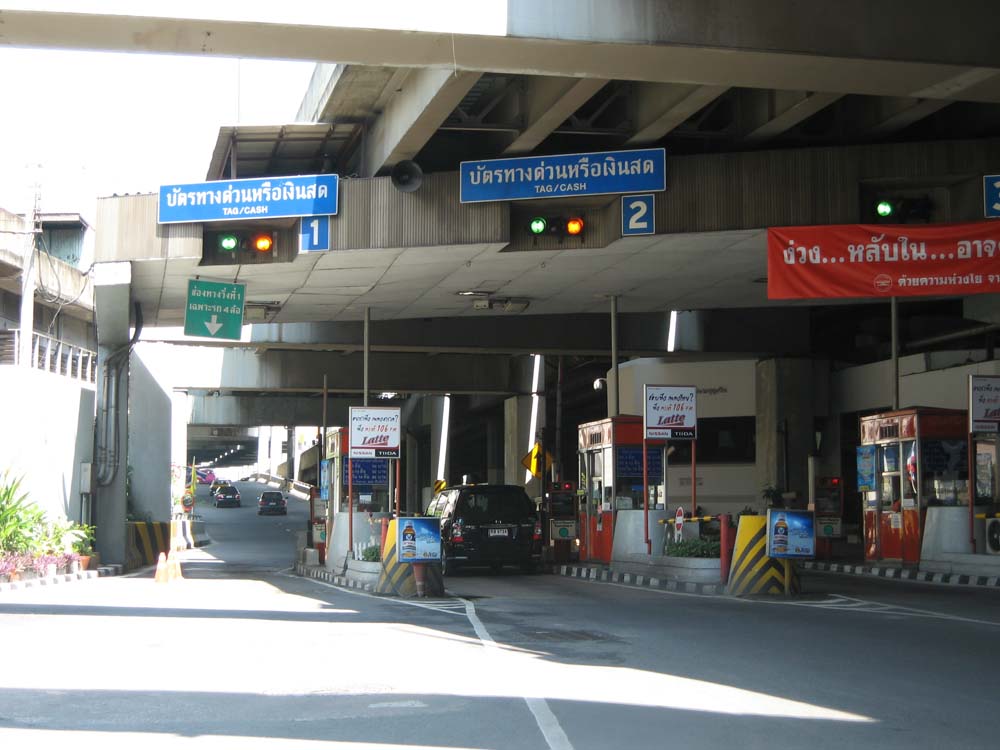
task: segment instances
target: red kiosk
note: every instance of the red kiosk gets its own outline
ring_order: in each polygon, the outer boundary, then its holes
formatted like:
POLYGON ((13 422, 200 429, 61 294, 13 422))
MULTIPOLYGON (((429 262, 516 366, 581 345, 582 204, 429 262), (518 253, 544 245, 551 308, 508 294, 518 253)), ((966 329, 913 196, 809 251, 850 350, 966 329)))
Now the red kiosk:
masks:
POLYGON ((862 417, 860 421, 861 445, 858 449, 858 487, 863 499, 864 537, 865 560, 891 560, 909 564, 919 564, 927 507, 937 505, 967 506, 969 502, 968 481, 968 417, 965 411, 919 407, 862 417))
MULTIPOLYGON (((580 425, 578 431, 579 485, 578 483, 580 560, 610 563, 611 559, 617 513, 622 510, 639 510, 643 508, 643 418, 638 416, 618 416, 580 425)), ((664 508, 666 504, 663 454, 666 446, 656 445, 647 447, 647 471, 651 508, 664 508)))

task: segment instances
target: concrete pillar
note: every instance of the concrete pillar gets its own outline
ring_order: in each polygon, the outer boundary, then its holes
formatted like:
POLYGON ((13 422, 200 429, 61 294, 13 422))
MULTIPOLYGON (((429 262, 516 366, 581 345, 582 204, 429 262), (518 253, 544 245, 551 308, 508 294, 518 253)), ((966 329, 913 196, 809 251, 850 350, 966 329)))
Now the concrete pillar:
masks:
POLYGON ((296 429, 294 425, 287 428, 286 472, 286 479, 289 483, 296 480, 296 448, 295 437, 296 429))
POLYGON ((95 316, 98 346, 97 389, 97 431, 94 461, 94 521, 97 527, 96 546, 103 562, 121 564, 126 563, 126 481, 128 462, 128 427, 129 357, 124 353, 129 341, 129 293, 132 267, 128 262, 96 264, 94 272, 95 298, 95 316), (113 354, 119 363, 119 377, 109 379, 109 359, 113 354))
POLYGON ((808 456, 815 451, 815 433, 816 417, 828 415, 828 369, 826 363, 821 361, 782 359, 769 359, 757 363, 756 380, 756 432, 758 493, 770 485, 783 492, 795 492, 796 498, 788 503, 795 507, 805 507, 808 495, 808 456))
POLYGON ((504 431, 503 426, 499 421, 491 419, 487 424, 487 483, 504 483, 504 431))
POLYGON ((431 485, 438 480, 443 479, 452 484, 459 482, 460 477, 450 477, 450 458, 449 454, 450 440, 451 402, 450 396, 429 398, 425 408, 429 409, 430 413, 426 415, 431 426, 431 444, 430 449, 431 463, 430 467, 431 485))
POLYGON ((404 487, 405 491, 403 495, 404 504, 403 508, 406 513, 414 514, 419 513, 423 510, 422 501, 422 490, 419 483, 419 444, 417 438, 406 432, 404 441, 405 459, 404 463, 405 469, 404 487))

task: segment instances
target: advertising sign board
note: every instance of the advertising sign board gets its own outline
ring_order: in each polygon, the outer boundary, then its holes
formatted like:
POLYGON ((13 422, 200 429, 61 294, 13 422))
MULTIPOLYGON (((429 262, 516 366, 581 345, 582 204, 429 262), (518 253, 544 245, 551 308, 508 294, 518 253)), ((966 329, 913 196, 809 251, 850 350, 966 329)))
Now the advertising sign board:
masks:
POLYGON ((406 563, 425 562, 438 562, 441 558, 441 545, 440 520, 436 517, 405 517, 397 520, 397 548, 400 562, 406 563))
POLYGON ((678 386, 644 385, 644 439, 695 440, 697 435, 696 386, 678 386))
POLYGON ((876 466, 877 446, 873 445, 857 446, 856 451, 857 479, 857 492, 876 492, 876 466))
POLYGON ((815 522, 813 512, 801 510, 781 509, 767 509, 767 555, 772 558, 787 559, 802 559, 815 557, 815 522))
POLYGON ((397 407, 350 407, 350 423, 349 454, 350 458, 400 458, 401 421, 401 410, 397 407))
POLYGON ((970 433, 997 433, 1000 429, 1000 376, 986 376, 970 375, 969 386, 970 399, 969 401, 970 433))
POLYGON ((1000 229, 994 220, 967 223, 916 225, 841 225, 768 228, 768 299, 883 298, 906 296, 944 296, 1000 292, 1000 274, 996 266, 1000 255, 1000 229))

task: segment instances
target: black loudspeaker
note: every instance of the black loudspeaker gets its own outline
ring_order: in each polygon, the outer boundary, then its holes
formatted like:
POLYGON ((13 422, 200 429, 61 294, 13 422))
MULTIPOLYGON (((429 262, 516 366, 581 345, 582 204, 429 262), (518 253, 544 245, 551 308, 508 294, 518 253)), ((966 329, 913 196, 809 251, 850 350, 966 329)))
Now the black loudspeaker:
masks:
POLYGON ((423 180, 423 172, 416 162, 409 160, 404 160, 397 163, 391 170, 391 180, 394 187, 398 190, 405 193, 413 192, 419 189, 423 180))

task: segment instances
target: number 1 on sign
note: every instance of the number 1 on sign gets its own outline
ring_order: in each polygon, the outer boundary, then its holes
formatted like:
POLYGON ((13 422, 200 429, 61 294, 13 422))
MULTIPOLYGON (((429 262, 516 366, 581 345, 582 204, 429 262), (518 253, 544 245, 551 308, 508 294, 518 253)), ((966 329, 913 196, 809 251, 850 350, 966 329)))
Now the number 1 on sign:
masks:
POLYGON ((300 219, 299 243, 301 252, 326 251, 330 249, 330 217, 325 216, 300 219))

